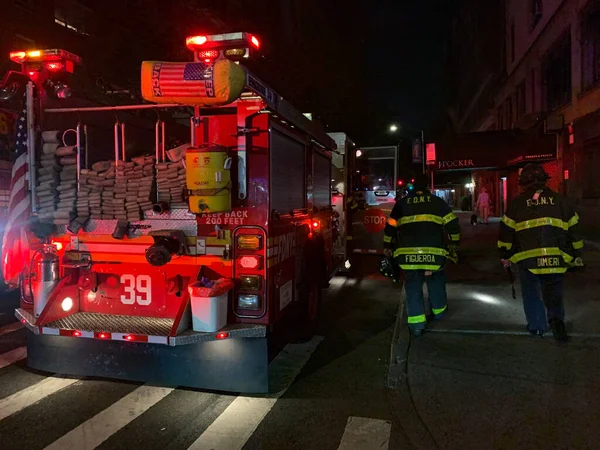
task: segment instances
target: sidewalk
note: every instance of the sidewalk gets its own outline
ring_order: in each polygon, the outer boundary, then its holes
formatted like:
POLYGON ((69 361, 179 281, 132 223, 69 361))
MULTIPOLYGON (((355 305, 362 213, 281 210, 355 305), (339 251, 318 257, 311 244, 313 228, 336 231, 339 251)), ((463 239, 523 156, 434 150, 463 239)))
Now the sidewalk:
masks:
POLYGON ((567 327, 575 338, 567 345, 556 344, 550 334, 545 338, 535 338, 526 333, 519 286, 516 300, 512 299, 508 275, 499 264, 496 247, 498 224, 470 226, 468 215, 460 214, 464 240, 460 265, 448 267, 449 315, 420 338, 411 342, 408 357, 408 381, 415 406, 434 439, 434 444, 424 427, 407 430, 417 448, 430 448, 436 444, 443 449, 590 449, 600 447, 600 421, 600 350, 600 281, 596 275, 600 267, 600 252, 586 251, 584 259, 588 267, 585 272, 567 274, 566 296, 567 327))

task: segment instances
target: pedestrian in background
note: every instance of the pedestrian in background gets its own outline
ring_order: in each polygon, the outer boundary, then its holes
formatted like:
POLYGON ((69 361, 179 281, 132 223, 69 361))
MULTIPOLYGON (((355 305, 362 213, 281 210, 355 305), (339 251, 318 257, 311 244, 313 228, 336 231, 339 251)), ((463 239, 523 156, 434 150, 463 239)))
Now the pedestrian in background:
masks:
POLYGON ((481 191, 478 197, 476 205, 476 209, 479 210, 482 219, 482 223, 488 224, 489 215, 490 201, 489 195, 486 187, 482 187, 481 191))
POLYGON ((404 287, 406 294, 406 306, 408 326, 414 336, 421 336, 427 322, 424 303, 423 282, 427 283, 430 304, 434 318, 439 320, 444 316, 447 310, 446 280, 444 270, 445 260, 455 255, 460 241, 460 228, 458 219, 445 201, 427 190, 428 179, 424 174, 415 178, 414 189, 396 203, 387 221, 384 231, 384 251, 387 258, 393 258, 405 273, 404 287))
POLYGON ((564 274, 569 267, 584 266, 580 255, 584 244, 579 233, 579 217, 563 197, 547 187, 548 175, 540 164, 529 164, 523 168, 519 181, 523 192, 513 200, 501 222, 498 246, 502 253, 502 262, 506 267, 511 263, 518 264, 520 275, 523 301, 528 331, 534 335, 543 336, 550 323, 555 340, 567 342, 568 338, 564 323, 563 282, 564 274))

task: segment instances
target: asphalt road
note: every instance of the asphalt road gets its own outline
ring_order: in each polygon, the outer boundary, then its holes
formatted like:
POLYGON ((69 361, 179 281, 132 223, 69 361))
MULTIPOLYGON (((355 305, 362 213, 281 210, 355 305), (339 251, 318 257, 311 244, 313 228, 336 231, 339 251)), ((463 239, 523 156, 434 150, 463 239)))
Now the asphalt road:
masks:
MULTIPOLYGON (((29 370, 25 363, 27 333, 12 316, 18 300, 13 292, 0 294, 0 448, 4 450, 21 449, 180 449, 386 449, 408 448, 400 428, 392 427, 393 413, 385 385, 391 341, 400 294, 398 287, 375 276, 359 279, 334 278, 326 294, 319 335, 306 344, 288 345, 270 364, 270 374, 274 395, 249 397, 187 389, 169 388, 102 379, 77 379, 29 370)), ((360 272, 374 272, 378 258, 370 257, 360 272)))

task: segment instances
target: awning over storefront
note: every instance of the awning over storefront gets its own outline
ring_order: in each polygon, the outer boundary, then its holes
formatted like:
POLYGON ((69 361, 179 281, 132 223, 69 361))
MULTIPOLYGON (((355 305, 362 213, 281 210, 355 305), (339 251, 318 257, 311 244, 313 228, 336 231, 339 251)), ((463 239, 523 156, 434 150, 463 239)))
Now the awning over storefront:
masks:
POLYGON ((542 130, 536 130, 532 132, 525 132, 518 130, 509 130, 505 131, 497 131, 474 133, 436 141, 436 171, 448 171, 482 169, 497 169, 506 168, 528 162, 552 160, 557 158, 557 136, 553 134, 544 134, 542 130))

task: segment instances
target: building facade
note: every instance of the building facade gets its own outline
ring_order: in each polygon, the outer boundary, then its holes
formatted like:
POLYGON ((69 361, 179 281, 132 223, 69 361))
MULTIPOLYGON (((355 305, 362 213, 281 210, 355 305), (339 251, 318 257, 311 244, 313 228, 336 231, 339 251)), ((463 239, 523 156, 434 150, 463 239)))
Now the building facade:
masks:
MULTIPOLYGON (((474 99, 476 116, 462 122, 469 125, 465 128, 454 128, 458 132, 483 132, 495 130, 552 135, 556 137, 556 154, 536 154, 552 177, 551 187, 569 196, 576 202, 587 234, 594 234, 600 219, 600 184, 597 180, 600 168, 600 0, 504 0, 503 41, 485 51, 503 54, 504 62, 492 76, 499 81, 493 88, 495 92, 491 104, 488 98, 480 100, 474 99)), ((487 179, 502 189, 502 178, 509 198, 516 193, 519 161, 495 171, 496 180, 487 179)), ((479 86, 473 83, 471 91, 476 92, 479 86)))

